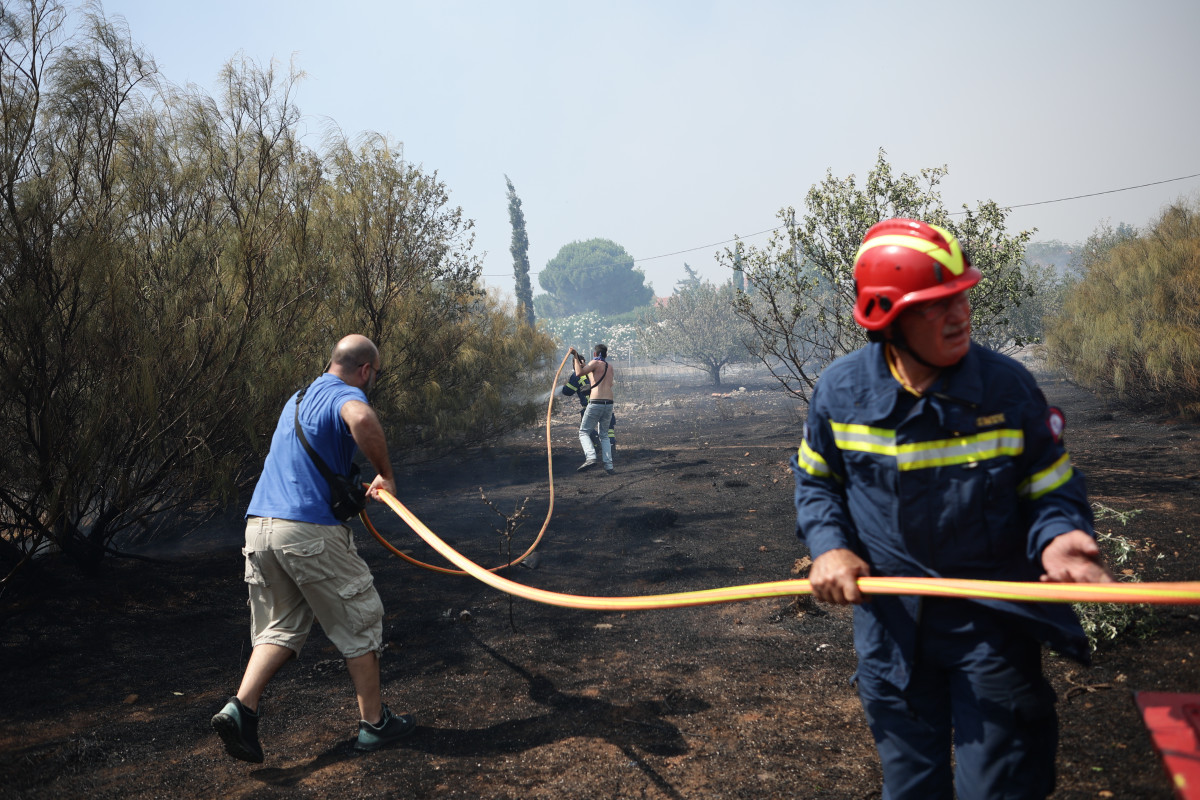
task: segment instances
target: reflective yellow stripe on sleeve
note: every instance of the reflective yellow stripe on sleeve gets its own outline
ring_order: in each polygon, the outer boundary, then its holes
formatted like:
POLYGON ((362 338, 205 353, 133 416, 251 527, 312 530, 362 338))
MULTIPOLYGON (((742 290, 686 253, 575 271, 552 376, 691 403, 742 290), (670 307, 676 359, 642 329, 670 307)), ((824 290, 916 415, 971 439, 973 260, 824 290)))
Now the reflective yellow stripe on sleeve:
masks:
POLYGON ((1036 500, 1053 491, 1067 482, 1073 475, 1073 466, 1070 460, 1069 454, 1066 453, 1046 469, 1036 473, 1019 485, 1018 490, 1019 494, 1032 500, 1036 500))
POLYGON ((827 463, 819 453, 809 447, 807 441, 803 441, 798 451, 797 460, 799 467, 812 476, 819 478, 835 478, 838 482, 842 482, 841 476, 835 475, 829 467, 827 463))
POLYGON ((896 442, 895 431, 856 424, 830 422, 837 447, 842 450, 856 451, 895 456, 897 447, 896 442))

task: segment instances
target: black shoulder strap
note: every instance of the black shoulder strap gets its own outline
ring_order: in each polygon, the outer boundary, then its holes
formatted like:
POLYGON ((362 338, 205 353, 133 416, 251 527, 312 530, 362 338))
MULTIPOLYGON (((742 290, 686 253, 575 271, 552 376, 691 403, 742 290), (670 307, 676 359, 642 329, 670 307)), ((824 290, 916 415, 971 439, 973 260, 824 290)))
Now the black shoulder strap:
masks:
POLYGON ((311 447, 306 438, 298 419, 298 412, 300 404, 308 387, 307 386, 299 392, 296 401, 294 427, 299 440, 321 474, 331 486, 334 484, 335 478, 334 474, 315 450, 311 447))

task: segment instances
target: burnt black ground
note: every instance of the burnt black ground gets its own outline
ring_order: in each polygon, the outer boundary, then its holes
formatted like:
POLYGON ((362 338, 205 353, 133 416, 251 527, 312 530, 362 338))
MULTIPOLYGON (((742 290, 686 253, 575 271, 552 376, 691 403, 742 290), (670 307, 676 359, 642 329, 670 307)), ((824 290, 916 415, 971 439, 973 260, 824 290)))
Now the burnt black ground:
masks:
MULTIPOLYGON (((879 766, 850 679, 854 663, 848 611, 788 598, 684 609, 638 612, 584 612, 515 600, 472 579, 421 570, 393 557, 356 525, 359 548, 371 565, 387 610, 383 675, 387 703, 418 718, 419 730, 398 748, 360 757, 350 749, 357 714, 343 662, 319 629, 267 691, 261 728, 266 763, 254 766, 229 759, 207 723, 238 683, 249 647, 237 514, 209 522, 175 547, 156 550, 163 563, 113 560, 93 579, 61 571, 60 579, 25 593, 0 621, 0 797, 644 798, 878 798, 879 766)), ((785 461, 799 441, 801 416, 765 376, 744 375, 721 393, 687 379, 622 404, 616 475, 574 472, 581 458, 574 435, 575 405, 566 403, 554 416, 554 515, 533 569, 509 568, 508 578, 553 591, 593 595, 651 594, 787 579, 805 551, 792 534, 792 481, 785 461)), ((1134 707, 1135 690, 1197 692, 1200 610, 1175 606, 1145 616, 1142 630, 1101 648, 1088 670, 1048 653, 1045 661, 1060 698, 1059 798, 1169 798, 1172 790, 1134 707)), ((1158 415, 1113 412, 1084 391, 1047 376, 1046 394, 1068 412, 1067 442, 1097 501, 1115 509, 1143 511, 1127 525, 1101 523, 1135 545, 1126 568, 1149 580, 1196 579, 1200 504, 1200 426, 1158 415)), ((527 496, 529 517, 514 536, 512 550, 522 551, 538 530, 549 506, 544 430, 518 431, 496 448, 403 471, 399 498, 448 542, 484 565, 499 564, 508 545, 498 529, 527 496)), ((371 517, 390 540, 423 560, 443 563, 381 505, 371 517)))

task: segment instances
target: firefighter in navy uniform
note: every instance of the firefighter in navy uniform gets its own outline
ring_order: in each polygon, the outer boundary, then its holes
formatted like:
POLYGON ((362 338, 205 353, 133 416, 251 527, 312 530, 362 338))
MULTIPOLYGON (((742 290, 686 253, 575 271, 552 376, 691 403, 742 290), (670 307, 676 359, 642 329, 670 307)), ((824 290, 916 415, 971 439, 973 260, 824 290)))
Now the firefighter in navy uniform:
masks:
POLYGON ((855 259, 856 322, 868 330, 869 344, 826 367, 812 396, 802 445, 791 463, 796 479, 797 532, 812 552, 810 579, 817 600, 853 605, 858 692, 883 765, 883 800, 957 798, 1043 798, 1053 790, 1057 731, 1054 693, 1041 671, 1041 643, 1086 663, 1087 641, 1069 605, 979 600, 861 595, 855 579, 866 575, 1097 582, 1113 580, 1101 564, 1084 483, 1062 444, 1063 414, 1048 406, 1033 377, 1018 362, 971 342, 969 289, 980 280, 952 233, 917 220, 892 219, 871 227, 855 259))

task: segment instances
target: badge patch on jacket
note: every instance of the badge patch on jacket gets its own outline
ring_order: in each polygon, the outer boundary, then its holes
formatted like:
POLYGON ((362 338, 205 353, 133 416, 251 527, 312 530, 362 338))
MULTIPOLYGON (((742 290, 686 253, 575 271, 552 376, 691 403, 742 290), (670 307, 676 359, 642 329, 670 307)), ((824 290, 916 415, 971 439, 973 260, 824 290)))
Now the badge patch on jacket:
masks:
POLYGON ((1005 422, 1005 416, 1002 412, 997 414, 976 418, 976 427, 981 429, 1002 424, 1005 422))
POLYGON ((1047 412, 1046 423, 1056 443, 1061 441, 1065 427, 1065 418, 1061 410, 1056 407, 1050 407, 1047 412))

